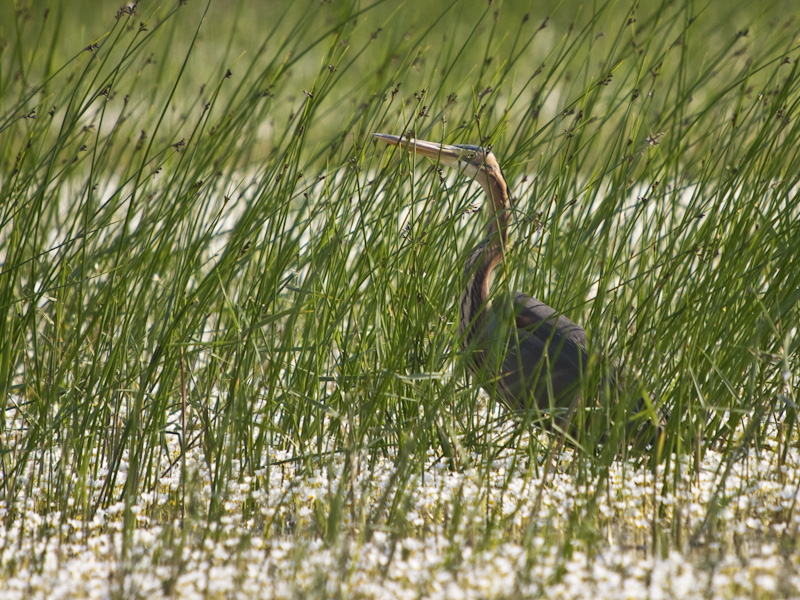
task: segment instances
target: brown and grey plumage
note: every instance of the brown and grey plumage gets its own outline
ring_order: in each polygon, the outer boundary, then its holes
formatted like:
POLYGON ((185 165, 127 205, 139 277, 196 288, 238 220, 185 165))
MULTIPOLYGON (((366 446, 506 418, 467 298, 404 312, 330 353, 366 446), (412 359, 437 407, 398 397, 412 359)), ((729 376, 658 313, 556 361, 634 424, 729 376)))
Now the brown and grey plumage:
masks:
POLYGON ((389 144, 403 147, 446 166, 453 167, 479 183, 488 197, 490 211, 486 238, 469 253, 465 263, 465 285, 460 300, 459 332, 465 349, 469 356, 469 368, 490 394, 494 394, 513 411, 533 410, 544 419, 550 414, 557 423, 563 424, 581 391, 583 374, 587 367, 586 334, 584 329, 542 302, 517 291, 509 301, 490 297, 489 283, 493 271, 503 260, 508 242, 508 226, 511 206, 508 186, 499 164, 493 153, 480 147, 467 145, 447 145, 384 134, 374 134, 377 138, 389 144))

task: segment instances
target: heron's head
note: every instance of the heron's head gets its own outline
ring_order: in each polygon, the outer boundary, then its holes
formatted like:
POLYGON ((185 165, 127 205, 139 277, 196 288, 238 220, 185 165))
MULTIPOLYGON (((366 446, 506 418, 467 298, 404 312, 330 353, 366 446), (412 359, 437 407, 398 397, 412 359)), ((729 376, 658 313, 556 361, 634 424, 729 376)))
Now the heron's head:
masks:
POLYGON ((493 201, 496 207, 506 206, 508 199, 508 187, 498 161, 492 152, 478 146, 470 145, 448 145, 416 139, 410 139, 400 136, 376 133, 375 137, 389 144, 402 147, 412 151, 416 154, 429 158, 440 164, 454 168, 479 182, 493 201))

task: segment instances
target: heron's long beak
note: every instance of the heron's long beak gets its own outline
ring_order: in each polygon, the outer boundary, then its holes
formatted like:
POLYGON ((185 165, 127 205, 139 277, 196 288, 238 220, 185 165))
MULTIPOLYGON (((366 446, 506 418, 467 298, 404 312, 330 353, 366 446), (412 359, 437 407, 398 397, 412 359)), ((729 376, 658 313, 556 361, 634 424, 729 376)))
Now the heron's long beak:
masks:
POLYGON ((408 139, 402 136, 397 136, 379 133, 375 133, 373 136, 389 144, 402 147, 412 151, 416 154, 429 158, 444 165, 452 167, 459 167, 459 162, 463 160, 464 149, 457 146, 446 145, 417 139, 408 139))

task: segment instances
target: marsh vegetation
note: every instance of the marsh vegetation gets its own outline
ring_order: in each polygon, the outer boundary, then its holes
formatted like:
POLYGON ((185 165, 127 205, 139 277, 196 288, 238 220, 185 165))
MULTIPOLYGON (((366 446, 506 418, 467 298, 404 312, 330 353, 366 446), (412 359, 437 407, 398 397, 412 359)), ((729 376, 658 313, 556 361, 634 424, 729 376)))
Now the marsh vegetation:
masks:
POLYGON ((796 407, 800 375, 800 212, 796 204, 800 169, 798 8, 735 0, 724 9, 692 2, 319 2, 177 2, 128 4, 36 1, 0 5, 0 590, 5 597, 659 597, 768 598, 800 595, 800 464, 796 407), (668 413, 663 444, 634 449, 616 412, 587 405, 587 426, 570 445, 511 416, 470 378, 458 342, 458 300, 464 258, 486 225, 478 185, 373 143, 372 132, 409 133, 431 140, 493 147, 515 199, 508 265, 494 283, 498 293, 519 289, 546 302, 586 328, 593 352, 624 367, 627 387, 620 408, 644 394, 648 407, 668 413))

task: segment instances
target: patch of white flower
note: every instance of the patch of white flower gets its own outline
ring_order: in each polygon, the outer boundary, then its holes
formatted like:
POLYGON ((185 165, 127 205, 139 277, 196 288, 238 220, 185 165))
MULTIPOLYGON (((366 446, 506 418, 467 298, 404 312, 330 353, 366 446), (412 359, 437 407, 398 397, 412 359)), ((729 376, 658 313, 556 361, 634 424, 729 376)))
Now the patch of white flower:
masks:
POLYGON ((418 470, 404 471, 402 456, 340 453, 320 459, 313 468, 283 450, 270 449, 269 463, 254 469, 232 460, 225 489, 215 489, 216 474, 199 447, 192 448, 182 462, 178 442, 171 442, 159 468, 161 479, 141 492, 133 505, 122 500, 125 478, 117 476, 111 503, 99 503, 109 472, 98 469, 85 488, 86 499, 76 494, 58 505, 31 482, 39 482, 36 464, 57 464, 58 450, 43 452, 32 461, 15 500, 0 499, 0 597, 6 599, 157 598, 432 598, 453 599, 530 597, 577 598, 779 598, 800 596, 800 558, 795 541, 800 520, 800 451, 786 448, 784 454, 765 452, 735 456, 706 451, 698 469, 675 461, 670 474, 620 461, 612 464, 599 489, 576 479, 576 462, 590 460, 566 448, 548 469, 513 448, 486 459, 474 454, 458 469, 429 453, 418 470))

